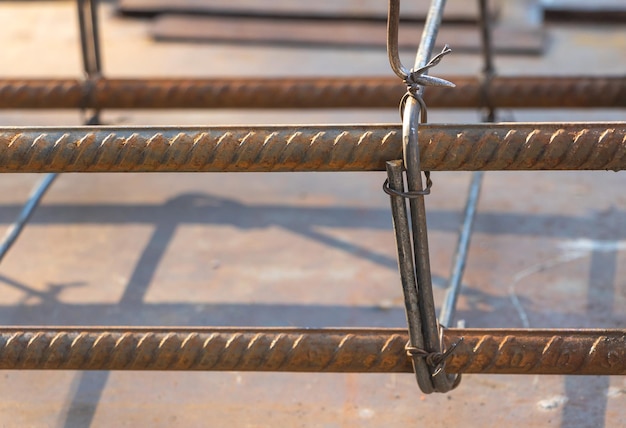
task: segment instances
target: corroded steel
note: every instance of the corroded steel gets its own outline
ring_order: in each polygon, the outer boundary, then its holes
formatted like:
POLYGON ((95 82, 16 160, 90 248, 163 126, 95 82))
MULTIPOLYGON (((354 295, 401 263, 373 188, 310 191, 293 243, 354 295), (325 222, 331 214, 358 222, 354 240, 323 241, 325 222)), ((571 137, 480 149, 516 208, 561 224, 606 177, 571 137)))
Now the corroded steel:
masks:
MULTIPOLYGON (((0 329, 0 369, 117 370, 185 370, 328 372, 413 372, 405 348, 409 336, 404 329, 372 329, 190 328, 44 328, 14 327, 0 329)), ((626 371, 626 330, 510 330, 448 329, 443 334, 445 347, 458 343, 446 364, 447 371, 455 373, 625 375, 626 371)))
POLYGON ((556 330, 526 329, 512 330, 450 329, 444 335, 444 343, 449 346, 454 343, 458 343, 453 355, 448 361, 447 370, 451 372, 471 373, 516 374, 566 374, 589 375, 626 375, 626 330, 556 330), (459 337, 463 337, 463 341, 459 342, 459 337))
POLYGON ((412 371, 405 352, 406 338, 403 331, 367 331, 288 329, 237 329, 233 328, 173 329, 106 328, 53 329, 3 329, 0 333, 0 369, 65 369, 88 370, 206 370, 326 372, 405 372, 412 371))
MULTIPOLYGON (((396 125, 342 125, 338 126, 305 126, 155 127, 75 127, 71 128, 15 127, 0 128, 0 172, 140 172, 335 171, 384 170, 385 161, 402 158, 400 127, 396 125)), ((626 170, 626 122, 609 123, 545 123, 426 125, 420 127, 420 147, 424 170, 626 170)))
MULTIPOLYGON (((338 78, 210 79, 104 79, 88 82, 71 79, 0 79, 0 109, 74 109, 78 108, 113 109, 290 108, 377 108, 396 107, 406 88, 398 79, 386 77, 336 77, 338 78)), ((626 77, 590 76, 572 77, 496 77, 492 80, 488 95, 494 107, 523 108, 626 107, 626 77)), ((432 87, 424 97, 429 107, 458 108, 476 108, 482 106, 482 87, 478 79, 468 76, 448 76, 444 78, 457 84, 456 89, 432 87)))

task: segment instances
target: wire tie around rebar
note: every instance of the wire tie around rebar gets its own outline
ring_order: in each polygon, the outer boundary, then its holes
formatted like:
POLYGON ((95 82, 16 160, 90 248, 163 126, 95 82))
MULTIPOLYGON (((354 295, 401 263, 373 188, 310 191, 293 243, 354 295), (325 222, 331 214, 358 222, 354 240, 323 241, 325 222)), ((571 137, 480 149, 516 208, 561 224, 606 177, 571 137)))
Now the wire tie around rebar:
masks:
POLYGON ((416 69, 412 69, 402 81, 407 85, 408 93, 412 95, 419 93, 420 88, 424 86, 432 86, 453 87, 457 86, 453 83, 441 78, 424 74, 425 72, 439 64, 445 56, 452 52, 451 48, 447 45, 445 45, 441 52, 433 57, 427 64, 422 67, 416 69))
MULTIPOLYGON (((428 121, 426 104, 420 93, 420 87, 425 86, 432 86, 455 87, 455 84, 444 79, 432 76, 424 75, 426 71, 440 63, 443 57, 452 52, 451 48, 446 44, 440 53, 435 56, 424 66, 417 69, 412 69, 402 81, 407 85, 407 91, 401 99, 399 109, 401 120, 403 119, 403 114, 407 99, 410 97, 414 98, 420 106, 420 123, 425 123, 428 121)), ((393 196, 398 196, 409 199, 414 199, 423 196, 429 195, 433 183, 430 175, 430 171, 424 171, 426 179, 426 188, 420 191, 415 191, 401 192, 390 188, 387 179, 383 185, 383 189, 386 194, 393 196)))
POLYGON ((462 336, 459 340, 454 343, 447 349, 443 352, 429 352, 423 349, 408 345, 405 348, 409 357, 423 357, 427 365, 434 369, 431 376, 433 377, 440 373, 445 368, 445 363, 453 353, 456 348, 463 340, 462 336))
POLYGON ((420 93, 420 88, 426 86, 455 87, 456 85, 448 80, 423 74, 427 71, 440 63, 443 57, 452 52, 451 48, 446 44, 442 51, 431 59, 426 65, 417 69, 413 69, 403 78, 403 82, 407 87, 407 91, 403 96, 400 102, 400 115, 402 119, 405 104, 409 96, 414 98, 420 106, 420 119, 421 123, 427 122, 427 107, 420 93))
POLYGON ((389 186, 389 179, 386 179, 383 184, 383 191, 387 194, 391 196, 396 196, 408 199, 415 199, 421 196, 425 196, 430 194, 431 188, 433 184, 431 177, 430 171, 423 171, 426 179, 426 188, 420 191, 400 191, 393 189, 389 186))

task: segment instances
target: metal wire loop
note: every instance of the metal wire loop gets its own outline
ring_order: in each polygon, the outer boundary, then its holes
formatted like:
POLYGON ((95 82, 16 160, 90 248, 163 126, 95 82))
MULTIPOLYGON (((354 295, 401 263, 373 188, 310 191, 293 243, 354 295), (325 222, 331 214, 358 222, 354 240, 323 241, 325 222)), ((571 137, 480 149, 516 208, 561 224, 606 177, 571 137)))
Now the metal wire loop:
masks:
POLYGON ((391 196, 396 196, 408 199, 414 199, 423 196, 429 195, 433 183, 430 176, 430 171, 423 171, 426 179, 426 188, 421 191, 401 191, 393 189, 389 186, 389 179, 386 179, 383 185, 383 191, 387 194, 391 196))

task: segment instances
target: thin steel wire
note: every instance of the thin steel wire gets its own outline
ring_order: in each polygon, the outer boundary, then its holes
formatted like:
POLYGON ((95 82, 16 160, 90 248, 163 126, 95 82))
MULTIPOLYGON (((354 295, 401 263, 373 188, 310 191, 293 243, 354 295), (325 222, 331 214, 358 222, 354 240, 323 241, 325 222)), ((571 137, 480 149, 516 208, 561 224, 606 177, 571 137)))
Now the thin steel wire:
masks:
POLYGON ((23 207, 15 221, 10 225, 6 232, 0 245, 0 261, 2 261, 17 239, 20 235, 41 200, 56 178, 58 174, 54 173, 48 173, 41 180, 32 190, 27 201, 23 207))

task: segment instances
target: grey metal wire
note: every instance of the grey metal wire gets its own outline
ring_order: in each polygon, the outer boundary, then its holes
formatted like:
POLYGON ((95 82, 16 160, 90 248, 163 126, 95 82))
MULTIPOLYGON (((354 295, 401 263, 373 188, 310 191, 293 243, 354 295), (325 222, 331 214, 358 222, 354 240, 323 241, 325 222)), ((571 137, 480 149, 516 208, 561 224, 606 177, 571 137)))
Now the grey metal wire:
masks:
POLYGON ((47 173, 44 177, 33 189, 28 199, 15 221, 9 226, 1 243, 0 244, 0 261, 3 260, 6 255, 19 236, 41 200, 56 178, 58 174, 54 173, 47 173))

